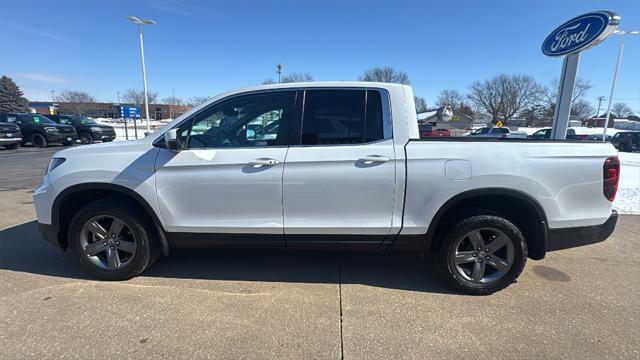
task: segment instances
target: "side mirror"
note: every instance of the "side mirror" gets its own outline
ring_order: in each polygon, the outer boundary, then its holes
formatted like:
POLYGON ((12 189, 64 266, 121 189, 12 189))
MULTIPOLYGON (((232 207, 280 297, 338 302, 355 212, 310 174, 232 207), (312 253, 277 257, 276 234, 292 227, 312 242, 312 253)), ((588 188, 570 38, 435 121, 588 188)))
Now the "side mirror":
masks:
POLYGON ((164 133, 164 138, 167 149, 178 152, 178 151, 182 150, 182 145, 179 139, 178 138, 178 129, 174 128, 164 133))

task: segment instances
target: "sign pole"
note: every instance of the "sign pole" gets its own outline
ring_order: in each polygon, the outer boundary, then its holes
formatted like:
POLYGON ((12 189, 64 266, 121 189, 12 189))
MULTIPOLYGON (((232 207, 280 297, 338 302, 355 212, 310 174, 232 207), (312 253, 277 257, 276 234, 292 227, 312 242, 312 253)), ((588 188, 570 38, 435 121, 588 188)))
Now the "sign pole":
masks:
POLYGON ((564 59, 561 78, 559 83, 558 94, 551 134, 551 139, 565 139, 569 123, 573 92, 577 74, 579 59, 579 53, 568 54, 564 59))
POLYGON ((126 140, 129 140, 128 136, 127 119, 125 118, 123 118, 124 121, 125 135, 126 140))
POLYGON ((135 117, 133 118, 134 122, 134 129, 135 137, 136 141, 138 139, 137 128, 137 122, 135 117))

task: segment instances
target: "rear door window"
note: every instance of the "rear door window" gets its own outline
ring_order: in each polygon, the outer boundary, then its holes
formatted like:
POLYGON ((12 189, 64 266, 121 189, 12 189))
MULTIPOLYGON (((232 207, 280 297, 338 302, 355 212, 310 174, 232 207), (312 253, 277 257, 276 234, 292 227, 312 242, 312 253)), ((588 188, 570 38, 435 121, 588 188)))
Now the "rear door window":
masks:
POLYGON ((371 90, 309 90, 305 91, 305 97, 301 137, 301 145, 308 145, 360 144, 377 141, 391 137, 390 131, 385 128, 385 121, 383 112, 381 95, 379 91, 371 90))

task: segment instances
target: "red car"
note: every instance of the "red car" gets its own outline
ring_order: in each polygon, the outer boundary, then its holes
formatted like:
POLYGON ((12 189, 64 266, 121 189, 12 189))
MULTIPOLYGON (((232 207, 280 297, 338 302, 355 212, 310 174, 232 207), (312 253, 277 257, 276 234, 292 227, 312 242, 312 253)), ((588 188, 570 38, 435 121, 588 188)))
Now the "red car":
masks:
POLYGON ((437 137, 449 137, 450 135, 450 131, 446 129, 435 129, 432 133, 432 135, 430 136, 437 137))
POLYGON ((419 130, 420 136, 421 138, 432 137, 449 137, 450 135, 450 131, 446 129, 435 129, 434 131, 431 125, 419 125, 419 130))

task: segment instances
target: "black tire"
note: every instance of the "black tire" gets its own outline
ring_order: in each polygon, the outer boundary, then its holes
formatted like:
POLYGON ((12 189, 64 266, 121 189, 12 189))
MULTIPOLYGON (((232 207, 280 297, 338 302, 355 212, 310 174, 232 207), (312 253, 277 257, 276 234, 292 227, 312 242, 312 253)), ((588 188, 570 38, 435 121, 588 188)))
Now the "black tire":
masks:
POLYGON ((14 150, 19 148, 20 147, 20 143, 13 143, 15 144, 5 145, 4 144, 5 149, 10 150, 14 150))
POLYGON ((36 146, 42 148, 46 148, 48 145, 46 138, 43 134, 38 133, 34 133, 33 135, 32 133, 30 140, 33 146, 36 146))
POLYGON ((77 212, 69 225, 68 238, 69 248, 85 270, 95 277, 105 280, 127 280, 140 274, 153 264, 161 251, 157 241, 155 228, 145 213, 140 210, 126 199, 120 198, 105 198, 88 204, 77 212), (135 238, 136 249, 129 262, 116 269, 108 269, 100 266, 91 261, 89 256, 85 255, 81 243, 81 232, 85 223, 98 216, 113 216, 122 220, 135 238))
POLYGON ((488 295, 503 289, 515 282, 524 268, 527 258, 527 248, 525 240, 519 228, 507 219, 494 215, 475 215, 463 218, 450 229, 440 244, 437 253, 437 259, 438 269, 442 278, 457 290, 474 295, 488 295), (479 231, 488 236, 488 245, 497 238, 491 238, 492 231, 505 235, 508 239, 505 243, 503 250, 498 249, 495 254, 484 251, 485 244, 480 252, 473 249, 473 260, 468 262, 469 266, 475 267, 477 263, 485 262, 482 273, 492 271, 496 279, 492 281, 489 276, 485 283, 479 283, 485 279, 476 281, 472 279, 472 274, 465 272, 462 265, 456 265, 456 254, 463 254, 462 250, 458 252, 463 241, 468 241, 467 246, 471 244, 471 238, 465 236, 479 231), (504 262, 511 264, 507 271, 501 272, 491 267, 491 263, 495 264, 496 259, 502 260, 508 247, 512 261, 504 262), (497 251, 505 251, 501 253, 497 251))
POLYGON ((83 144, 89 144, 93 143, 93 139, 90 133, 85 132, 81 132, 79 135, 80 142, 83 144))

